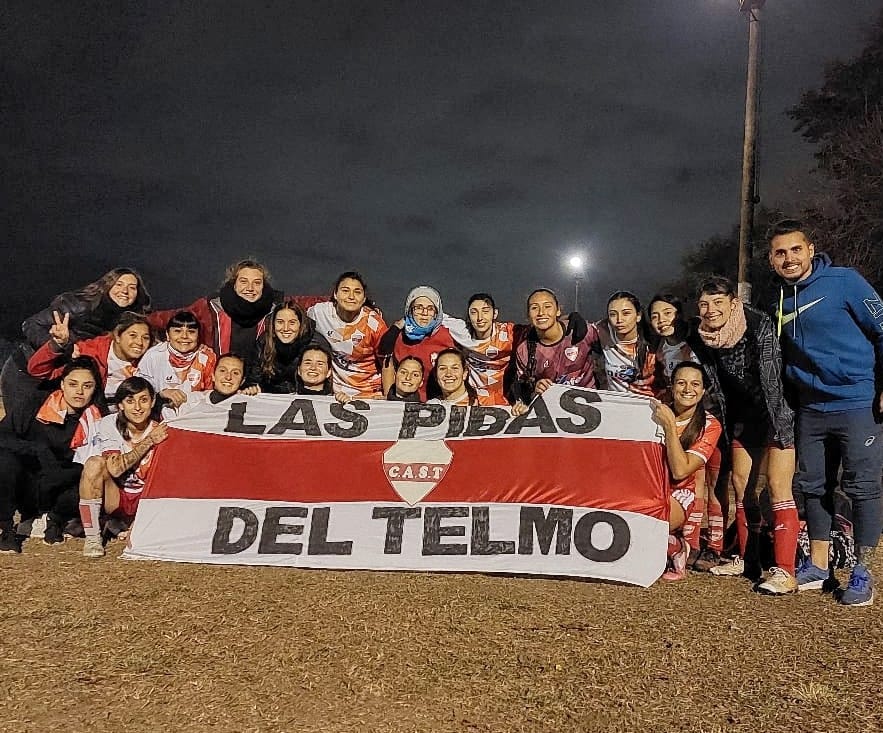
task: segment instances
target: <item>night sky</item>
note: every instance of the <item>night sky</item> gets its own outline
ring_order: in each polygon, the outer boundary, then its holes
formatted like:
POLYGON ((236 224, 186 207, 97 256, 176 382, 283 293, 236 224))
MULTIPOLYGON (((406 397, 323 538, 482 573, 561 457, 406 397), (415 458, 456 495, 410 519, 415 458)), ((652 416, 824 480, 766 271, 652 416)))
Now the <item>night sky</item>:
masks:
MULTIPOLYGON (((0 324, 7 335, 56 293, 81 286, 116 265, 134 266, 143 272, 158 307, 184 305, 218 287, 226 264, 252 254, 270 266, 274 285, 292 293, 325 293, 341 270, 360 269, 390 321, 398 317, 408 288, 424 282, 440 288, 448 313, 462 313, 469 293, 485 289, 496 295, 503 319, 521 319, 526 294, 538 284, 558 288, 568 309, 574 289, 562 259, 578 247, 589 257, 582 311, 597 318, 612 289, 633 289, 644 299, 678 272, 682 251, 714 234, 729 232, 738 219, 747 29, 736 0, 638 0, 618 2, 346 2, 342 0, 263 2, 50 3, 6 2, 0 10, 2 25, 2 227, 5 285, 0 291, 0 324)), ((812 152, 783 113, 806 88, 820 84, 826 63, 856 55, 881 8, 880 1, 768 0, 764 15, 759 190, 765 204, 786 206, 806 183, 812 152)))

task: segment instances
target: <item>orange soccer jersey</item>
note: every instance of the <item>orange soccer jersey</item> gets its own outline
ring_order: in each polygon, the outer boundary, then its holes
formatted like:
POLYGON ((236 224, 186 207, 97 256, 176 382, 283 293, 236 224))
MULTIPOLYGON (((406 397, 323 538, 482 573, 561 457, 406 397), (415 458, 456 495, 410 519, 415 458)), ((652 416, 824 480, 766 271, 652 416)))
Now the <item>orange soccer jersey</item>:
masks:
POLYGON ((508 405, 504 392, 504 375, 514 348, 515 324, 507 322, 496 322, 493 327, 490 337, 482 342, 473 340, 461 344, 466 354, 467 367, 469 372, 469 381, 476 390, 480 403, 484 405, 508 405))
POLYGON ((327 339, 333 351, 333 383, 335 391, 341 391, 354 398, 382 398, 381 376, 377 363, 377 351, 381 337, 387 328, 380 311, 364 307, 354 321, 347 323, 338 316, 333 302, 323 302, 312 305, 307 313, 315 322, 317 332, 327 339))

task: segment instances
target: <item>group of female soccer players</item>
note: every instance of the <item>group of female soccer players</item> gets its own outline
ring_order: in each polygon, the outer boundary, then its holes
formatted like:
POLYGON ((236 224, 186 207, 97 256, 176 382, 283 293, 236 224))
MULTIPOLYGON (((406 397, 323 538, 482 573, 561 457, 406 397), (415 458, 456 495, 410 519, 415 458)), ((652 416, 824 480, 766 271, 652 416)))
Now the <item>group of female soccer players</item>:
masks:
POLYGON ((147 289, 136 271, 119 267, 80 290, 65 293, 23 324, 25 342, 3 367, 2 390, 7 414, 0 426, 0 552, 20 552, 23 536, 39 536, 50 545, 64 540, 65 531, 86 536, 85 555, 102 557, 107 533, 133 518, 154 447, 167 437, 163 420, 207 401, 218 403, 235 394, 283 393, 329 395, 342 402, 359 398, 509 406, 515 415, 529 411, 531 400, 554 383, 633 393, 654 399, 654 418, 662 428, 672 483, 668 579, 683 578, 688 566, 718 574, 751 573, 744 561, 763 522, 752 486, 763 461, 772 500, 776 564, 757 589, 774 594, 792 592, 798 519, 789 488, 794 468, 792 418, 782 395, 778 346, 768 317, 739 302, 731 282, 717 276, 703 283, 698 294, 698 321, 686 320, 680 299, 668 294, 654 295, 645 311, 635 294, 619 290, 608 298, 606 318, 592 323, 576 312, 564 315, 554 291, 540 288, 528 295, 525 324, 501 321, 492 295, 478 292, 467 300, 463 320, 445 312, 439 292, 424 284, 409 291, 401 318, 389 325, 370 298, 362 275, 345 271, 335 281, 328 297, 289 297, 272 288, 264 265, 245 259, 231 266, 219 291, 179 310, 153 311, 147 289), (728 485, 721 472, 735 491, 738 556, 722 563, 728 485), (707 514, 708 534, 699 540, 707 514))

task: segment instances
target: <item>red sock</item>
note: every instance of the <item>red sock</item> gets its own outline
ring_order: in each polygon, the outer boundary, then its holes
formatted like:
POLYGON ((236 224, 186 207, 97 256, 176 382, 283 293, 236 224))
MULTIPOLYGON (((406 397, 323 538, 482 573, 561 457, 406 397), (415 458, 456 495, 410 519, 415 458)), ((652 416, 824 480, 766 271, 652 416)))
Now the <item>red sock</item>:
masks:
POLYGON ((773 538, 774 544, 774 554, 776 565, 793 575, 795 574, 795 560, 799 530, 799 520, 795 502, 790 500, 774 503, 772 506, 774 522, 773 538))
POLYGON ((700 550, 700 532, 705 510, 705 500, 696 498, 691 506, 682 529, 682 535, 692 549, 700 550))
POLYGON ((744 506, 741 501, 737 501, 735 509, 735 521, 739 547, 739 555, 744 558, 748 541, 748 524, 744 506))
POLYGON ((681 550, 681 545, 679 539, 673 534, 668 534, 667 553, 667 557, 671 558, 674 555, 681 550))
POLYGON ((709 535, 708 548, 720 554, 723 550, 724 528, 724 518, 721 505, 715 501, 708 504, 708 521, 709 535))

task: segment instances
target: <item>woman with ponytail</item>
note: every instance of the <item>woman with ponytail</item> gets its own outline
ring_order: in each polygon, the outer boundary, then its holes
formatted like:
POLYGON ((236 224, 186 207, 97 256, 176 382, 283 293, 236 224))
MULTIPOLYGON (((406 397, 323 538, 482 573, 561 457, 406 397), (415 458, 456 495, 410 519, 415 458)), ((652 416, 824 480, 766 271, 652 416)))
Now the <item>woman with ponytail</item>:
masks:
POLYGON ((654 420, 663 428, 668 466, 672 481, 670 504, 669 570, 662 576, 666 579, 677 580, 685 576, 687 559, 690 551, 699 549, 699 533, 702 517, 701 509, 697 512, 697 476, 714 452, 722 431, 721 423, 704 409, 703 400, 710 381, 700 363, 684 360, 673 369, 670 404, 657 403, 654 410, 654 420))
POLYGON ((627 291, 617 291, 610 296, 607 303, 607 318, 597 324, 609 390, 621 392, 632 392, 652 397, 658 390, 654 389, 656 354, 645 335, 640 301, 635 295, 627 291))

